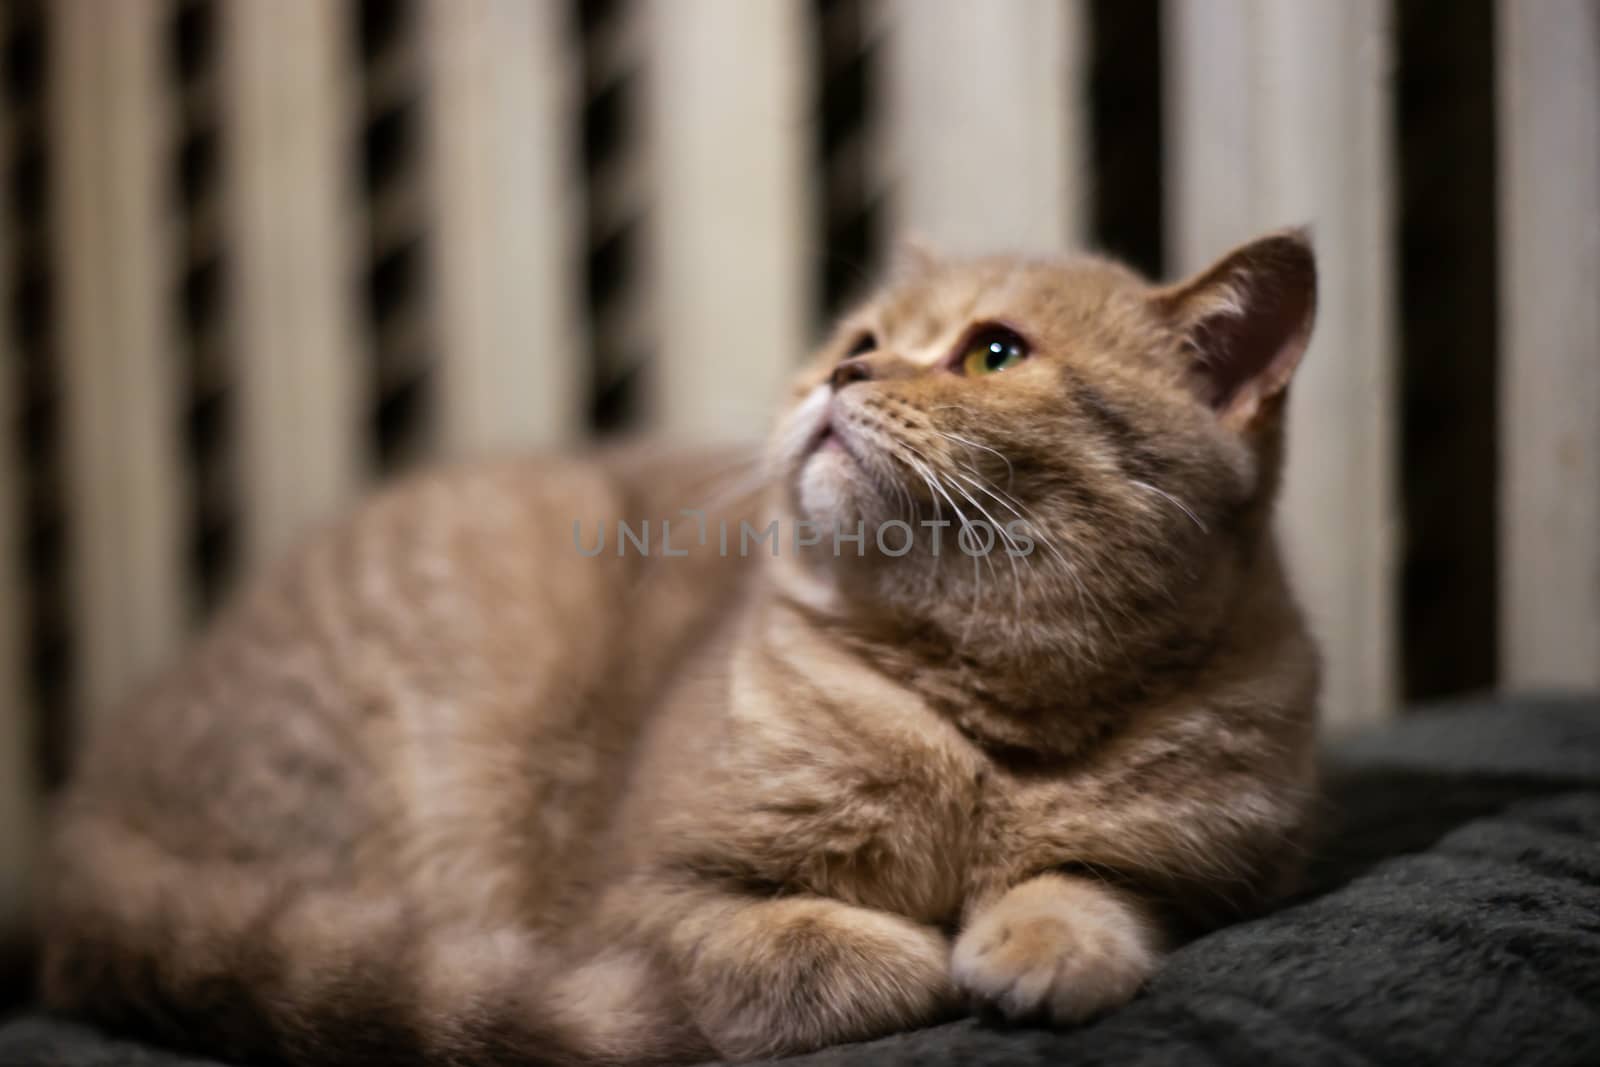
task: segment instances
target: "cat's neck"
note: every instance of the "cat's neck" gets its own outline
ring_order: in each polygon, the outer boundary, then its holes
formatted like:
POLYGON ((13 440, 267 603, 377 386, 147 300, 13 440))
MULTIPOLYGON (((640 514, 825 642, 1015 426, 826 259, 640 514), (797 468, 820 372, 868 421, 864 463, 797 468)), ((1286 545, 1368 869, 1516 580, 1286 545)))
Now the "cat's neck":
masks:
POLYGON ((943 603, 923 611, 850 596, 823 570, 776 560, 764 573, 764 589, 747 621, 749 639, 782 646, 798 633, 848 655, 921 698, 922 702, 985 750, 1011 762, 1047 762, 1074 757, 1141 707, 1157 705, 1188 691, 1200 695, 1208 677, 1240 641, 1269 642, 1275 627, 1298 633, 1298 626, 1283 613, 1294 612, 1273 546, 1269 543, 1205 626, 1187 627, 1182 641, 1125 647, 1087 625, 1075 632, 1070 615, 1009 628, 943 603))

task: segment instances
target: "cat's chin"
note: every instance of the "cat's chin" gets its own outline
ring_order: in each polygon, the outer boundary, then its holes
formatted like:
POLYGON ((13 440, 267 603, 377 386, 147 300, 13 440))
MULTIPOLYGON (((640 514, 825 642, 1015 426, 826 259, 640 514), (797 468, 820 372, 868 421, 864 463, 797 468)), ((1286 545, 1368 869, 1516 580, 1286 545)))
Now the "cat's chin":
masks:
POLYGON ((842 444, 829 440, 808 455, 798 473, 796 489, 800 518, 830 530, 834 525, 851 526, 864 517, 863 505, 872 489, 858 462, 842 444))

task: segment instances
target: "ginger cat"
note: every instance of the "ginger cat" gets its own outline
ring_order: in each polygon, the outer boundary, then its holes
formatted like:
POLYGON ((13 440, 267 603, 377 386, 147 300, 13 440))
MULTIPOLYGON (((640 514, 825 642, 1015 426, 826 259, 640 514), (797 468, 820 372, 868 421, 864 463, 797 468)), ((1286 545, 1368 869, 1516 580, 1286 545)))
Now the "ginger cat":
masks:
POLYGON ((1173 939, 1268 903, 1294 877, 1312 786, 1318 658, 1289 590, 1269 523, 1281 468, 1287 386, 1313 326, 1316 268, 1305 236, 1289 231, 1248 243, 1193 279, 1160 288, 1104 260, 917 260, 844 322, 798 382, 760 467, 764 491, 691 522, 724 459, 620 450, 587 460, 526 459, 431 473, 382 493, 252 586, 176 668, 93 734, 57 815, 43 907, 45 996, 52 1006, 219 1055, 287 1063, 629 1063, 774 1056, 921 1026, 974 1007, 1013 1020, 1075 1025, 1133 998, 1173 939), (649 547, 611 535, 618 519, 655 531, 649 547))

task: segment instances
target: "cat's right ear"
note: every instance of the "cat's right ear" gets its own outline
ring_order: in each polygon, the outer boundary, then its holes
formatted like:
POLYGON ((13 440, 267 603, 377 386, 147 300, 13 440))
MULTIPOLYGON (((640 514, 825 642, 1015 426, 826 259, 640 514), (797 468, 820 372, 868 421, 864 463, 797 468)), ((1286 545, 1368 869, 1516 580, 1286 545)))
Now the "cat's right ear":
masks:
POLYGON ((1314 255, 1306 230, 1298 229, 1272 234, 1243 245, 1192 278, 1154 293, 1157 308, 1185 338, 1189 373, 1197 391, 1226 423, 1242 429, 1252 424, 1265 409, 1275 409, 1310 340, 1315 315, 1317 281, 1314 255))

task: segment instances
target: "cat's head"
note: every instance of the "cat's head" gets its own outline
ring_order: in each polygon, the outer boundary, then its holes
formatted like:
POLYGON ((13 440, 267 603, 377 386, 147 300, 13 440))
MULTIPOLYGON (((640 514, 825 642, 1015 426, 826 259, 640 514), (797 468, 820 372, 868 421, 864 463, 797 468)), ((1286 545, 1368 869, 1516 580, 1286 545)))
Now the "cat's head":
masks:
POLYGON ((812 573, 849 600, 931 618, 949 630, 979 628, 997 641, 1054 618, 1095 646, 1130 639, 1167 640, 1151 615, 1162 604, 1202 613, 1216 609, 1260 545, 1278 479, 1286 386, 1309 341, 1315 306, 1315 264, 1305 234, 1276 233, 1241 247, 1192 279, 1159 287, 1108 261, 995 258, 946 262, 924 253, 901 265, 885 288, 844 319, 799 381, 769 446, 786 519, 816 524, 821 542, 807 556, 812 573), (866 532, 864 554, 848 538, 859 522, 866 532), (963 523, 983 524, 958 537, 963 523))

